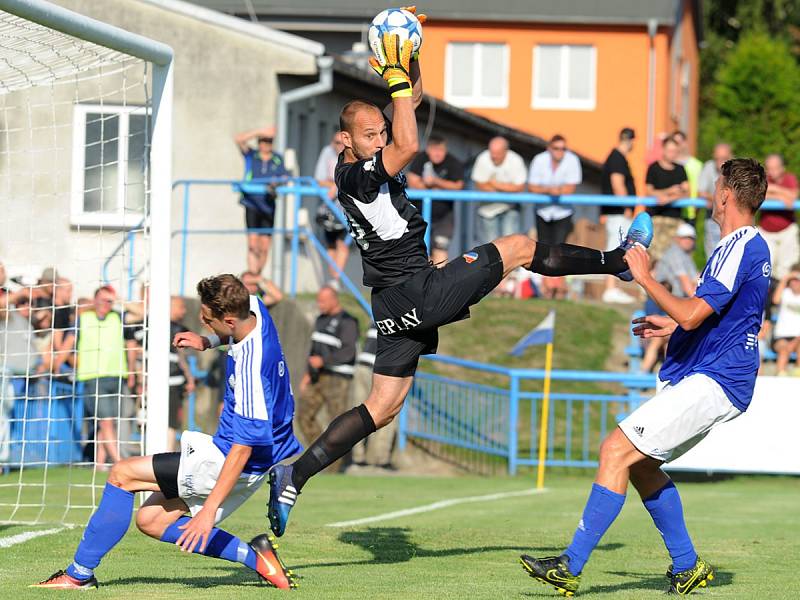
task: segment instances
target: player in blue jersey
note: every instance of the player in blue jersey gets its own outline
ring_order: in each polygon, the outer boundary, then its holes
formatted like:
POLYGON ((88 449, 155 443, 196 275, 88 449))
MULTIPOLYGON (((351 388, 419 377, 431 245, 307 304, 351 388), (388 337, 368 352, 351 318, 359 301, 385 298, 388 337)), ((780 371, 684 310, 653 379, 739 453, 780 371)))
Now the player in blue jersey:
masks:
POLYGON ((112 468, 97 510, 90 519, 71 564, 33 587, 56 589, 89 589, 99 586, 93 572, 103 558, 122 538, 130 525, 135 492, 153 492, 136 513, 136 526, 144 533, 156 539, 179 546, 181 550, 241 563, 254 571, 269 584, 284 590, 295 586, 291 572, 285 570, 268 535, 259 535, 248 543, 215 526, 239 507, 261 486, 270 467, 302 449, 292 430, 294 404, 289 375, 275 327, 266 308, 257 297, 249 295, 244 285, 234 275, 221 275, 202 280, 197 287, 201 302, 201 319, 215 333, 207 338, 191 332, 178 333, 173 340, 174 346, 202 350, 229 343, 224 404, 217 432, 213 437, 199 432, 184 432, 181 437, 181 452, 158 454, 121 460, 112 468))
POLYGON ((684 595, 713 579, 713 568, 697 556, 685 524, 680 497, 675 486, 661 468, 663 463, 678 458, 702 440, 714 426, 736 418, 746 410, 752 397, 760 360, 757 340, 770 279, 771 265, 768 246, 755 227, 755 214, 765 198, 767 183, 763 167, 753 159, 732 159, 722 165, 713 198, 713 219, 720 225, 722 238, 703 269, 694 297, 678 298, 650 276, 649 257, 642 247, 634 247, 624 255, 635 280, 669 316, 651 315, 635 320, 634 332, 643 338, 671 336, 665 360, 659 374, 659 392, 624 419, 601 445, 599 469, 581 520, 569 547, 560 556, 543 558, 521 557, 522 563, 531 576, 554 587, 569 597, 578 590, 580 575, 590 554, 621 510, 629 481, 633 484, 661 534, 671 558, 668 593, 684 595))

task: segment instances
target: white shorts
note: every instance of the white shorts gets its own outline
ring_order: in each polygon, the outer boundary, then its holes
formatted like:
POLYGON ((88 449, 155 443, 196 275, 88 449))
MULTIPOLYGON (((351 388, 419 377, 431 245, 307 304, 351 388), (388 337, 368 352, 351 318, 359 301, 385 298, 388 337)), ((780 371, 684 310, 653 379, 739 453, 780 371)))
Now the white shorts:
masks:
POLYGON ((627 217, 623 214, 612 214, 606 216, 605 226, 607 239, 605 251, 612 251, 619 247, 622 239, 624 239, 632 223, 632 219, 627 217))
MULTIPOLYGON (((179 497, 185 502, 193 517, 199 512, 216 483, 226 457, 213 442, 212 437, 201 432, 183 431, 181 438, 181 453, 177 481, 179 497)), ((218 509, 215 522, 218 523, 225 519, 244 503, 263 484, 266 474, 247 474, 243 473, 223 503, 218 509)))
POLYGON ((644 454, 661 461, 667 462, 678 458, 700 442, 715 425, 729 421, 742 414, 730 401, 719 384, 705 374, 692 374, 674 385, 660 383, 658 392, 619 423, 619 427, 637 449, 644 454))

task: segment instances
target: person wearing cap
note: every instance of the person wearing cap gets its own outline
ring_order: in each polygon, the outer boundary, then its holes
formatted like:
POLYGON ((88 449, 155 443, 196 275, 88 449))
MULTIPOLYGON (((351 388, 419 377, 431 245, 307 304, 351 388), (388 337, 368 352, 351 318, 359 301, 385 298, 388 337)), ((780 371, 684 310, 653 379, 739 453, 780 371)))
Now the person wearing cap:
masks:
MULTIPOLYGON (((635 136, 635 130, 625 127, 620 132, 617 145, 612 149, 603 165, 601 177, 601 189, 603 194, 617 196, 636 196, 635 184, 627 158, 633 148, 635 136)), ((618 246, 621 232, 626 232, 631 225, 633 213, 633 206, 624 206, 604 205, 600 207, 601 212, 600 223, 604 225, 606 230, 606 251, 612 250, 618 246)), ((618 277, 609 274, 606 278, 606 284, 602 299, 608 303, 630 304, 634 302, 634 298, 617 287, 618 277)))
MULTIPOLYGON (((261 274, 267 259, 271 242, 271 234, 263 231, 250 231, 255 230, 271 229, 274 225, 274 217, 276 196, 273 184, 268 184, 264 193, 242 192, 240 203, 244 205, 246 226, 248 230, 247 240, 248 246, 247 264, 249 272, 261 274)), ((241 152, 245 162, 245 171, 243 180, 247 181, 289 177, 289 174, 285 167, 283 157, 273 151, 273 142, 275 134, 275 128, 271 126, 238 133, 234 139, 241 152), (251 139, 257 139, 258 149, 250 147, 251 139)))
POLYGON ((678 226, 673 244, 666 250, 657 264, 655 278, 659 281, 667 282, 670 286, 674 295, 680 297, 692 297, 695 292, 699 273, 692 257, 696 241, 696 229, 691 225, 684 222, 678 226))

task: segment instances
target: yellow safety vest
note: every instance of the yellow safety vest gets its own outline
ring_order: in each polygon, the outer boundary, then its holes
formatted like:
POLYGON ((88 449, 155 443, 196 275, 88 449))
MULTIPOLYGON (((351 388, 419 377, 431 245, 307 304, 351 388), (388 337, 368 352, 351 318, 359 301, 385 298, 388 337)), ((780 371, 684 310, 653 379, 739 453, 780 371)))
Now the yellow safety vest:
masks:
POLYGON ((119 314, 115 312, 109 312, 105 319, 100 320, 94 311, 86 311, 80 317, 77 351, 77 381, 83 381, 103 377, 122 377, 127 375, 127 364, 122 320, 119 314))

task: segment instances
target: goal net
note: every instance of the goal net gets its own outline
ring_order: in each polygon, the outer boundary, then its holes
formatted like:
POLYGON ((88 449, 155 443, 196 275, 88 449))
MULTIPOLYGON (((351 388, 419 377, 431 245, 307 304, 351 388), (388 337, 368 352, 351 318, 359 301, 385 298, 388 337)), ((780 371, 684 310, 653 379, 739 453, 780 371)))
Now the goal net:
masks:
POLYGON ((168 331, 169 197, 170 48, 38 0, 0 0, 0 288, 0 523, 85 522, 98 501, 110 464, 122 458, 166 449, 165 399, 168 339, 152 331, 168 331))

